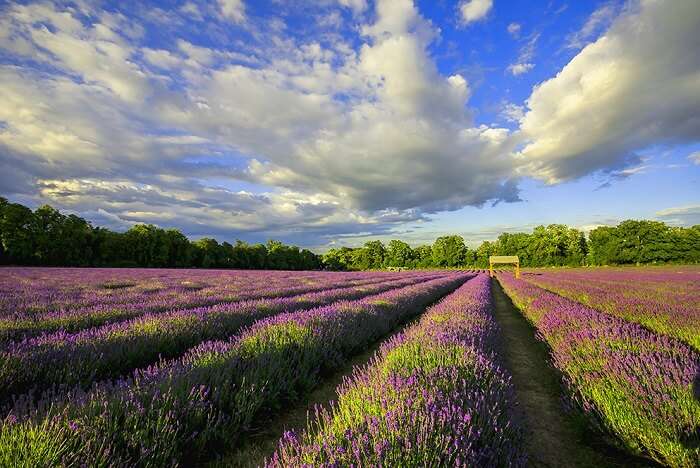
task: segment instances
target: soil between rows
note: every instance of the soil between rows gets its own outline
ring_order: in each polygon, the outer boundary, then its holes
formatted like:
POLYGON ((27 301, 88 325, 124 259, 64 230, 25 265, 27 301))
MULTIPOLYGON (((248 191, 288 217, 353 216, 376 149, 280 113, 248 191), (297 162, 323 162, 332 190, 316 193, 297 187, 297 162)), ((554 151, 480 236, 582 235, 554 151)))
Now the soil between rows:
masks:
POLYGON ((492 287, 495 309, 495 317, 501 329, 501 352, 506 365, 512 376, 519 409, 518 419, 525 432, 524 437, 530 466, 539 467, 639 467, 656 466, 653 462, 626 454, 613 446, 600 434, 589 426, 582 415, 576 410, 566 410, 560 372, 550 365, 549 351, 546 345, 535 337, 535 330, 507 296, 498 281, 493 278, 492 287))

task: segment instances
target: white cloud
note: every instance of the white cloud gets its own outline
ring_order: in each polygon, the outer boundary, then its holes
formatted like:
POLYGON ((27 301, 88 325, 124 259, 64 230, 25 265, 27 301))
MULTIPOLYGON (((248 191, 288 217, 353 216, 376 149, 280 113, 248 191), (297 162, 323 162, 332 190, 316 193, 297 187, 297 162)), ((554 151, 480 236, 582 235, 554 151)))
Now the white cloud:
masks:
POLYGON ((700 121, 697 117, 697 110, 700 106, 700 57, 696 52, 700 47, 700 37, 697 33, 697 26, 700 22, 700 9, 694 0, 677 0, 671 9, 665 2, 648 0, 633 7, 617 18, 608 31, 594 43, 588 45, 553 78, 538 85, 527 101, 528 111, 522 121, 521 136, 526 144, 519 157, 524 166, 521 171, 552 183, 577 177, 602 169, 609 170, 640 161, 635 153, 652 144, 693 142, 700 138, 700 121))
POLYGON ((516 64, 512 64, 507 67, 508 72, 515 76, 517 76, 526 73, 536 66, 532 63, 518 63, 516 64))
POLYGON ((213 64, 215 57, 215 52, 208 48, 197 46, 185 40, 181 39, 177 41, 177 46, 180 51, 187 56, 191 64, 195 64, 203 66, 209 66, 213 64))
POLYGON ((190 18, 200 21, 203 20, 203 15, 196 3, 189 1, 182 5, 180 9, 181 12, 186 14, 190 18))
MULTIPOLYGON (((193 44, 175 34, 162 48, 144 47, 139 20, 98 14, 34 4, 8 7, 0 20, 0 47, 4 52, 40 62, 39 66, 0 66, 0 140, 1 192, 45 197, 60 207, 88 213, 115 225, 152 220, 200 234, 258 231, 283 237, 305 230, 309 240, 335 233, 385 232, 398 223, 424 219, 428 213, 490 202, 518 200, 515 165, 524 173, 555 182, 601 169, 632 172, 609 155, 626 154, 647 142, 699 134, 688 117, 698 107, 695 51, 700 45, 690 30, 694 12, 666 13, 651 21, 643 10, 639 15, 641 26, 657 33, 654 39, 629 37, 634 28, 616 25, 600 41, 584 49, 558 76, 538 87, 527 102, 528 109, 505 103, 501 116, 511 122, 523 122, 517 135, 504 128, 474 124, 470 107, 471 84, 464 74, 441 75, 430 52, 440 30, 420 14, 411 0, 378 0, 375 15, 357 15, 357 29, 358 36, 349 38, 331 32, 321 37, 295 36, 283 27, 269 28, 269 20, 249 16, 246 27, 256 38, 261 24, 266 25, 264 41, 218 42, 216 48, 193 44), (253 185, 256 193, 229 188, 253 185)), ((537 34, 524 38, 516 66, 532 67, 537 34)), ((217 9, 201 7, 214 37, 222 37, 229 25, 211 16, 217 9)), ((174 22, 158 24, 176 31, 193 12, 186 10, 174 22)))
POLYGON ((342 16, 339 11, 332 11, 317 18, 317 24, 321 27, 329 28, 338 29, 342 26, 343 22, 342 16))
POLYGON ((507 71, 513 75, 516 76, 526 73, 536 66, 532 61, 534 59, 537 41, 539 40, 540 34, 538 33, 532 33, 526 40, 520 49, 517 61, 507 67, 507 71))
POLYGON ((588 18, 580 30, 570 34, 566 38, 566 48, 573 49, 580 49, 586 45, 597 34, 609 27, 614 18, 618 12, 618 8, 617 3, 612 1, 603 4, 596 9, 588 18))
POLYGON ((459 6, 462 24, 467 24, 478 21, 486 17, 493 5, 493 0, 464 0, 459 6))
POLYGON ((503 107, 501 112, 501 116, 506 120, 511 122, 518 123, 522 120, 525 114, 525 110, 523 106, 520 106, 513 103, 505 103, 503 107))
POLYGON ((656 218, 672 225, 683 226, 687 226, 700 225, 700 205, 694 204, 696 205, 689 205, 677 207, 673 207, 661 210, 655 213, 656 218))
POLYGON ((227 19, 235 23, 240 23, 244 22, 246 18, 245 11, 245 5, 243 0, 218 0, 219 6, 221 10, 222 15, 227 19))
POLYGON ((145 60, 156 67, 164 69, 172 69, 183 66, 182 60, 167 50, 144 48, 142 51, 145 60))
POLYGON ((513 22, 508 25, 507 28, 508 33, 515 38, 519 38, 521 30, 521 25, 518 23, 513 22))
POLYGON ((70 73, 75 73, 91 84, 96 84, 115 94, 125 101, 134 102, 147 98, 151 91, 147 78, 139 66, 131 60, 134 50, 115 30, 123 26, 127 32, 131 29, 124 25, 125 19, 118 15, 102 15, 103 22, 96 22, 87 28, 69 11, 58 10, 49 4, 31 4, 29 5, 14 5, 0 20, 0 30, 6 31, 6 35, 0 36, 0 46, 35 60, 43 61, 70 73))
MULTIPOLYGON (((170 50, 142 47, 112 28, 109 41, 88 35, 91 26, 68 14, 50 34, 71 37, 79 54, 70 59, 81 63, 96 48, 112 47, 117 69, 132 70, 149 99, 126 99, 127 94, 108 76, 100 77, 86 66, 82 76, 97 76, 88 81, 72 76, 52 76, 42 72, 4 67, 0 76, 0 95, 9 105, 0 110, 0 158, 14 169, 0 177, 4 192, 36 193, 61 207, 92 214, 112 224, 150 221, 148 213, 162 213, 151 221, 201 233, 204 225, 217 229, 293 232, 303 225, 314 237, 333 232, 376 232, 395 224, 423 218, 425 213, 495 200, 518 200, 508 154, 512 149, 508 129, 474 126, 467 106, 470 85, 462 75, 441 76, 428 50, 439 31, 418 13, 412 1, 378 1, 375 22, 362 26, 364 44, 354 49, 341 40, 320 43, 275 36, 266 49, 216 50, 174 38, 170 50), (269 191, 252 197, 213 186, 217 183, 232 184, 237 180, 267 185, 269 191), (248 52, 265 58, 249 66, 248 52)), ((13 17, 12 27, 28 36, 37 27, 31 14, 24 19, 13 17)), ((29 42, 29 54, 43 51, 35 42, 29 42)), ((63 60, 47 54, 46 61, 63 66, 63 60)), ((3 48, 20 47, 4 37, 3 48)))
POLYGON ((367 0, 338 0, 339 4, 345 7, 351 8, 355 13, 360 13, 364 12, 367 8, 367 0))
POLYGON ((688 159, 692 162, 697 165, 700 165, 700 151, 696 151, 688 155, 688 159))

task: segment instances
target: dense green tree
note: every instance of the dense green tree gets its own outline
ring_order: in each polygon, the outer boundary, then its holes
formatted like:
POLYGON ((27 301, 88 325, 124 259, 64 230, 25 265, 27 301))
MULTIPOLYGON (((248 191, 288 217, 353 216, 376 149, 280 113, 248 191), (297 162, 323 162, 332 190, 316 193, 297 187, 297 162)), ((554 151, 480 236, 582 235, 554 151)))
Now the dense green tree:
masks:
POLYGON ((697 227, 685 228, 672 228, 661 222, 644 220, 625 220, 615 227, 599 227, 591 231, 589 235, 589 261, 594 264, 638 264, 658 262, 697 262, 700 249, 697 242, 697 227))
POLYGON ((192 259, 194 247, 187 237, 178 230, 176 229, 166 229, 163 234, 164 241, 167 247, 167 266, 178 267, 186 267, 192 265, 192 259))
POLYGON ((367 241, 362 248, 356 249, 351 253, 352 263, 352 269, 361 270, 369 270, 382 268, 386 252, 385 248, 382 242, 377 240, 377 241, 367 241))
POLYGON ((267 267, 271 269, 278 269, 285 270, 294 269, 294 267, 300 258, 300 252, 298 247, 292 246, 288 246, 279 241, 273 240, 269 240, 266 246, 267 250, 267 267))
POLYGON ((225 255, 223 248, 215 239, 205 237, 193 242, 194 249, 194 265, 203 268, 215 268, 223 266, 225 255))
POLYGON ((475 266, 481 268, 485 268, 489 266, 489 258, 491 255, 495 255, 496 249, 496 245, 489 241, 483 241, 481 245, 477 248, 476 253, 476 259, 475 266))
POLYGON ((159 267, 168 266, 168 261, 169 251, 164 230, 152 224, 138 224, 131 228, 124 234, 127 240, 127 244, 131 257, 138 266, 147 267, 159 267))
POLYGON ((92 264, 93 252, 93 243, 94 229, 87 221, 73 214, 64 218, 61 232, 61 236, 59 244, 56 248, 62 252, 58 265, 83 266, 88 266, 92 264))
POLYGON ((400 240, 391 240, 388 245, 384 261, 384 265, 388 267, 410 268, 414 266, 414 253, 409 244, 400 240))
POLYGON ((322 263, 320 257, 313 252, 307 249, 302 249, 300 253, 300 259, 295 269, 306 270, 314 270, 322 268, 322 263))
POLYGON ((30 228, 32 232, 34 249, 33 256, 39 264, 48 265, 59 265, 63 263, 61 244, 63 243, 63 225, 65 217, 58 211, 48 205, 43 205, 35 210, 34 215, 31 219, 31 224, 30 228))
POLYGON ((0 214, 0 239, 9 261, 26 264, 36 263, 36 259, 34 256, 35 251, 34 247, 35 243, 33 226, 34 224, 34 214, 30 209, 20 204, 12 203, 5 203, 0 214))
POLYGON ((422 245, 413 249, 415 260, 415 266, 418 268, 430 268, 435 266, 434 261, 433 263, 432 246, 430 245, 422 245))
POLYGON ((619 239, 617 235, 617 228, 608 226, 601 226, 592 230, 589 234, 589 263, 601 265, 618 263, 619 239))
POLYGON ((329 270, 341 271, 344 270, 352 270, 353 268, 352 261, 353 263, 353 258, 352 253, 354 249, 347 247, 343 247, 339 248, 330 248, 322 257, 323 267, 329 270))
POLYGON ((437 238, 432 247, 432 253, 433 261, 436 266, 447 267, 456 267, 463 266, 464 264, 467 248, 462 237, 457 235, 453 235, 449 236, 444 236, 437 238))

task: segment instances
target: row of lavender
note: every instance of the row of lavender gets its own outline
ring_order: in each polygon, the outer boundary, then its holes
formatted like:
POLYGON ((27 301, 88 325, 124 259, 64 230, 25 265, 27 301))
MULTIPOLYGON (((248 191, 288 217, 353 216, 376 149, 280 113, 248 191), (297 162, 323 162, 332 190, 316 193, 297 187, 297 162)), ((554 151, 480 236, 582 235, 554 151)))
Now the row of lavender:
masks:
MULTIPOLYGON (((0 347, 7 342, 59 330, 73 332, 92 327, 131 319, 150 313, 187 309, 266 298, 274 298, 318 291, 344 286, 360 286, 380 281, 400 278, 396 275, 372 273, 331 275, 325 277, 313 272, 294 275, 288 273, 266 275, 271 272, 230 273, 225 271, 218 276, 198 274, 185 281, 178 271, 172 271, 158 276, 168 280, 170 286, 157 293, 148 290, 152 277, 149 271, 133 270, 130 276, 114 281, 112 270, 96 270, 92 275, 92 283, 80 284, 75 278, 59 285, 51 275, 51 281, 39 282, 44 276, 33 276, 33 281, 28 281, 29 289, 2 287, 0 291, 5 300, 0 303, 0 347), (110 285, 117 281, 124 287, 116 289, 104 289, 106 278, 112 278, 110 285), (72 296, 76 290, 80 290, 76 297, 72 296), (186 282, 188 289, 181 289, 186 282), (33 295, 40 299, 32 300, 33 295), (60 301, 56 296, 64 297, 60 301), (34 305, 27 306, 28 301, 34 305), (66 299, 65 294, 72 297, 66 299)), ((6 284, 7 277, 16 278, 16 274, 6 275, 7 270, 3 268, 1 277, 6 284)), ((426 273, 419 273, 402 277, 421 276, 426 273)), ((61 275, 63 271, 54 271, 54 275, 61 275)))
POLYGON ((158 466, 178 464, 188 454, 191 458, 219 440, 230 440, 241 435, 261 410, 273 409, 309 390, 326 373, 336 368, 348 358, 421 311, 426 305, 459 287, 470 275, 450 274, 439 278, 388 291, 356 301, 340 301, 324 307, 290 313, 286 312, 257 322, 229 340, 207 342, 186 353, 182 358, 136 371, 130 378, 96 384, 88 392, 77 388, 49 402, 33 405, 19 400, 0 427, 0 465, 11 463, 23 466, 85 465, 116 466, 158 466))
POLYGON ((173 358, 199 343, 208 340, 225 339, 244 327, 260 319, 283 312, 288 312, 326 305, 339 300, 351 300, 443 276, 443 274, 426 274, 356 286, 328 288, 323 291, 277 298, 245 301, 198 308, 146 314, 132 320, 110 324, 73 333, 61 331, 6 344, 0 353, 0 404, 7 403, 8 397, 28 392, 41 392, 55 387, 88 386, 96 380, 115 378, 132 370, 152 363, 159 359, 173 358))
POLYGON ((511 419, 514 407, 513 393, 508 374, 497 365, 496 347, 498 328, 493 318, 489 277, 481 273, 427 311, 419 323, 384 343, 369 365, 358 368, 338 389, 338 400, 330 411, 320 408, 303 434, 288 432, 283 437, 276 452, 266 465, 272 467, 301 466, 521 466, 525 464, 521 433, 511 419))
POLYGON ((693 348, 673 338, 655 333, 639 325, 596 310, 538 287, 526 281, 516 279, 510 274, 499 274, 499 280, 515 303, 536 327, 539 335, 550 346, 554 364, 562 373, 570 394, 594 423, 613 434, 632 452, 649 456, 664 464, 681 467, 700 465, 700 402, 694 395, 693 382, 700 373, 700 358, 693 348))
POLYGON ((700 269, 696 267, 665 267, 653 269, 649 268, 639 269, 579 269, 552 271, 538 270, 536 274, 525 274, 522 278, 531 283, 604 312, 644 326, 656 332, 677 338, 700 351, 700 269))

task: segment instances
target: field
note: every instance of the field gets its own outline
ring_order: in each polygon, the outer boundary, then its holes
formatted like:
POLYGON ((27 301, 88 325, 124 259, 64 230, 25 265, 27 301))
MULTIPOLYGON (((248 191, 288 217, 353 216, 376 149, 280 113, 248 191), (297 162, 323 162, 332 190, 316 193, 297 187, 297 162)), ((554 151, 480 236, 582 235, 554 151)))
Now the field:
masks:
POLYGON ((525 270, 520 279, 503 270, 494 281, 481 271, 351 272, 347 273, 221 270, 2 268, 0 281, 0 466, 304 466, 517 466, 540 465, 583 466, 697 466, 700 462, 700 268, 692 267, 525 270))

